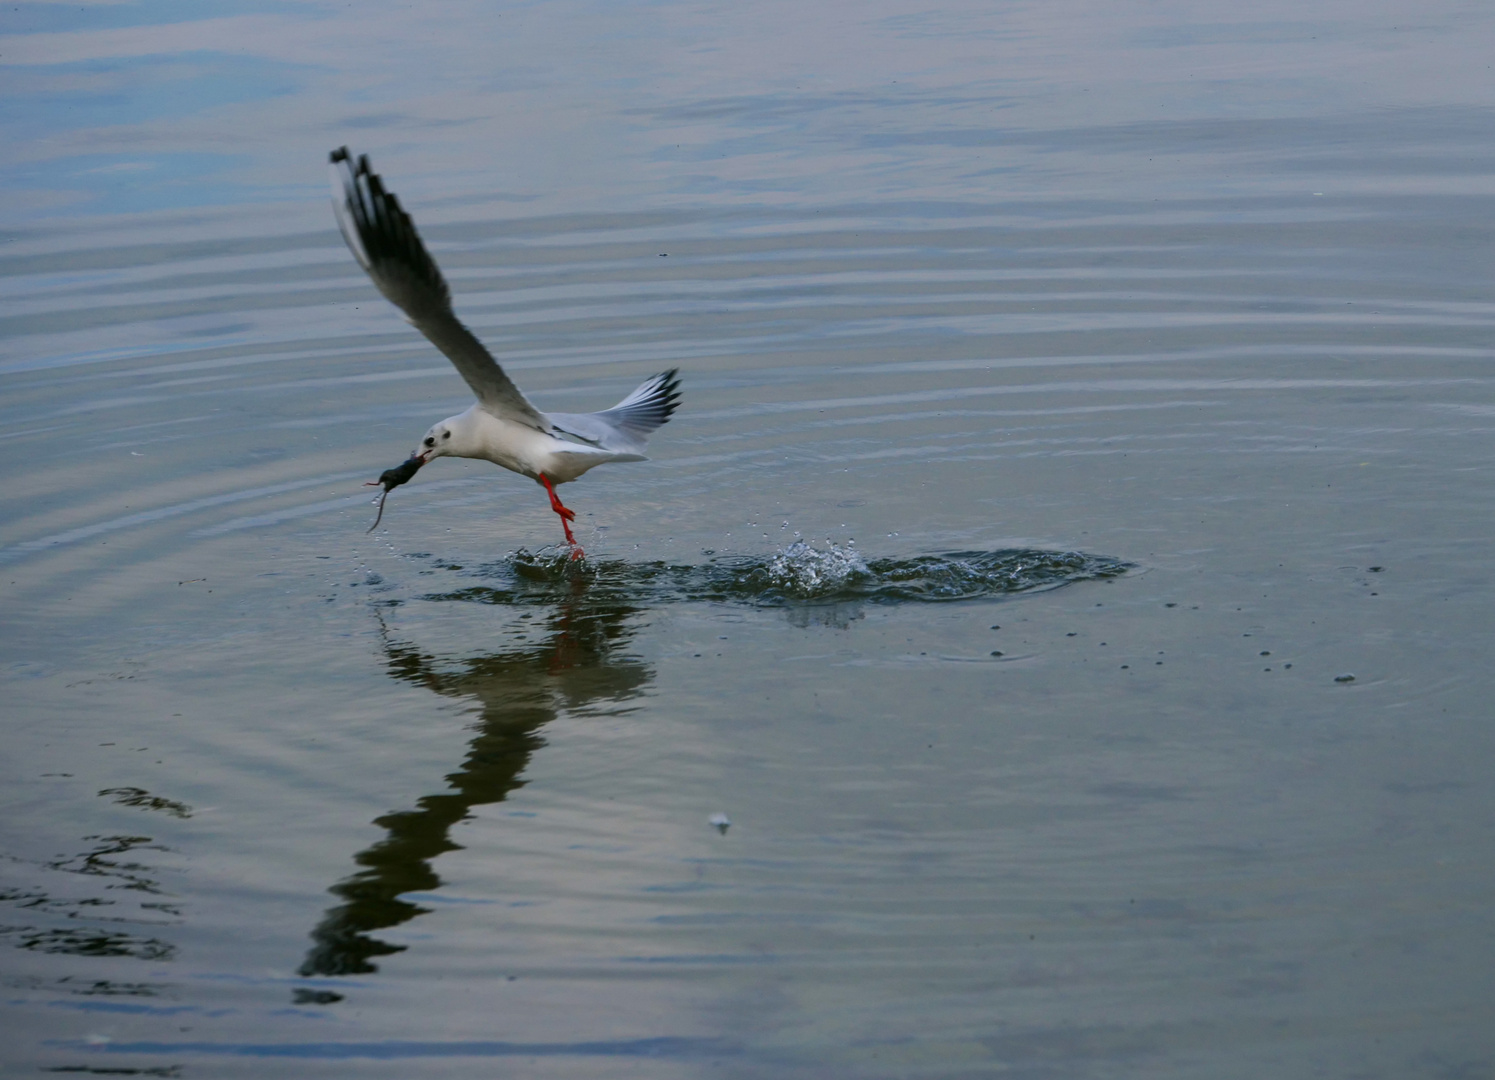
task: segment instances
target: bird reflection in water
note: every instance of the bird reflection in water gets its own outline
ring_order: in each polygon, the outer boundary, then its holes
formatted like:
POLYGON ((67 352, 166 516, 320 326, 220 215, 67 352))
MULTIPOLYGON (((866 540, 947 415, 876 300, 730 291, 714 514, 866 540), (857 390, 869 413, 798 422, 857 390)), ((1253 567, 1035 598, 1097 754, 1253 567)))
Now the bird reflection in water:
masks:
POLYGON ((568 582, 565 596, 546 600, 540 640, 510 651, 464 659, 434 656, 386 635, 384 648, 391 677, 425 687, 442 696, 475 701, 481 714, 460 769, 445 778, 445 790, 419 798, 414 809, 390 813, 375 820, 387 835, 354 857, 361 869, 328 890, 343 902, 329 909, 311 934, 314 943, 298 972, 304 976, 350 975, 377 971, 372 959, 405 949, 370 936, 376 931, 402 924, 430 910, 402 898, 405 894, 428 892, 443 884, 431 864, 442 853, 462 848, 450 838, 451 827, 469 817, 473 807, 500 802, 525 782, 520 778, 532 755, 545 744, 540 730, 560 714, 599 701, 621 701, 637 696, 653 675, 650 668, 624 651, 633 634, 629 622, 636 609, 603 590, 588 590, 586 580, 568 582))

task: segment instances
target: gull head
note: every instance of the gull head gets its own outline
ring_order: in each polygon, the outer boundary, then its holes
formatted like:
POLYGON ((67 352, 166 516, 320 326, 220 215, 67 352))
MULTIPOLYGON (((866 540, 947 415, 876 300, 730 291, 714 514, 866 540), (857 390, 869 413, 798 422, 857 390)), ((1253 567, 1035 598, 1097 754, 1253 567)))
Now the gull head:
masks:
POLYGON ((411 456, 420 459, 422 464, 427 463, 435 458, 449 455, 460 456, 458 449, 454 444, 454 434, 457 430, 457 422, 461 417, 452 417, 433 425, 425 434, 411 456))

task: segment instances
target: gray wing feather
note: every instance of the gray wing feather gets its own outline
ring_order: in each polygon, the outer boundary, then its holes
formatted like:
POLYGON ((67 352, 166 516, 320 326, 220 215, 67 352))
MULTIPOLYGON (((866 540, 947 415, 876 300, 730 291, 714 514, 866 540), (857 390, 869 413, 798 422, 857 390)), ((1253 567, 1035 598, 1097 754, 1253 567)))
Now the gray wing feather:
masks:
POLYGON ((405 314, 409 321, 449 358, 487 412, 550 433, 550 424, 505 374, 484 345, 454 316, 449 289, 438 267, 422 243, 413 224, 392 193, 386 192, 379 176, 371 171, 367 157, 360 155, 355 166, 345 146, 331 153, 334 208, 340 229, 355 258, 381 292, 405 314))
POLYGON ((647 380, 615 406, 602 412, 586 414, 549 413, 547 417, 556 430, 589 444, 618 453, 642 454, 648 435, 668 421, 680 401, 678 369, 671 369, 647 380))

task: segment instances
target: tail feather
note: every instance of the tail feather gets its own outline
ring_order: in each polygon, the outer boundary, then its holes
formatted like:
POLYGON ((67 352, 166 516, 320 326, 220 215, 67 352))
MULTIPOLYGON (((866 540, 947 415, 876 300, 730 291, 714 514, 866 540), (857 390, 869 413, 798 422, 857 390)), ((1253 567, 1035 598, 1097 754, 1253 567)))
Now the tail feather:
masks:
POLYGON ((609 419, 614 425, 638 431, 641 436, 646 436, 667 422, 679 404, 680 399, 678 369, 670 369, 646 381, 616 405, 598 415, 609 419))
POLYGON ((671 369, 647 380, 616 405, 602 412, 586 414, 548 414, 548 418, 554 427, 563 433, 603 449, 636 454, 642 453, 647 437, 670 419, 680 400, 678 369, 671 369))

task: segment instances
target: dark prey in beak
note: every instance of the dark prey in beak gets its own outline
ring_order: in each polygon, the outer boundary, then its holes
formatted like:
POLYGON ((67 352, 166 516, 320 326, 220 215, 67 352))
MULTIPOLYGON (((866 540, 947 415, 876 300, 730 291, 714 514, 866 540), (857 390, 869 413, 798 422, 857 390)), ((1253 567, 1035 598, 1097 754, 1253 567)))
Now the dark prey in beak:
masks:
POLYGON ((384 471, 375 482, 366 482, 365 486, 383 486, 383 492, 380 497, 376 519, 367 532, 371 533, 381 522, 385 502, 390 491, 412 479, 416 472, 426 463, 424 459, 418 456, 413 455, 399 466, 384 471))

